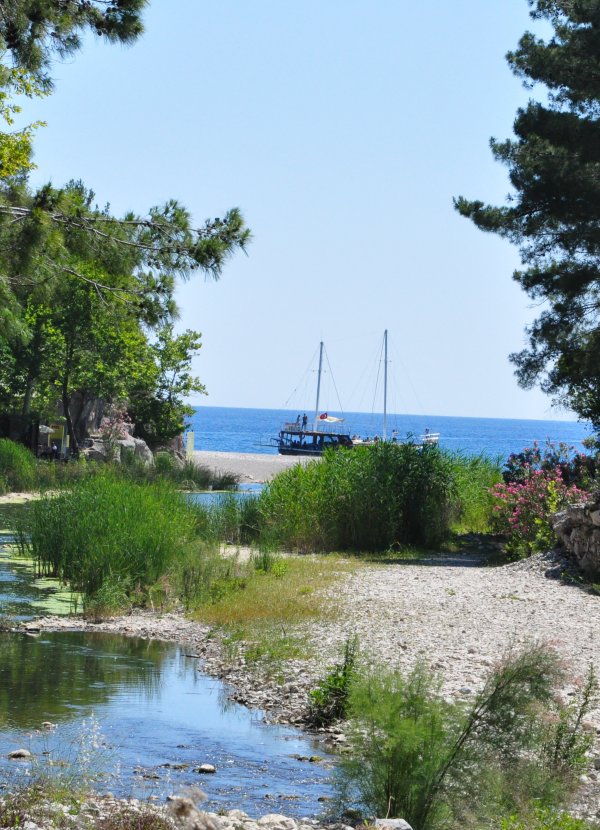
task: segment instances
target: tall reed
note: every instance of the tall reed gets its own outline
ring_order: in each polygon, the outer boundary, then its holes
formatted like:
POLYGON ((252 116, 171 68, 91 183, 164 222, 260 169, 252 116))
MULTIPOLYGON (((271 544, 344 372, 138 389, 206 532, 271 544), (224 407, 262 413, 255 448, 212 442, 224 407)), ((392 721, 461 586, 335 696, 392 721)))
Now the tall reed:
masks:
POLYGON ((36 560, 41 571, 56 576, 76 590, 90 597, 99 591, 107 580, 117 583, 127 590, 150 585, 166 572, 174 560, 185 555, 197 533, 197 513, 169 483, 160 480, 151 484, 135 484, 115 477, 108 472, 82 482, 73 490, 33 502, 28 517, 28 526, 21 535, 21 544, 36 560))
POLYGON ((500 477, 498 466, 483 457, 473 459, 444 451, 435 446, 420 447, 412 443, 396 444, 383 442, 377 445, 327 453, 321 461, 291 468, 278 476, 266 488, 260 498, 261 532, 281 545, 300 550, 384 550, 396 545, 432 546, 440 543, 458 522, 463 526, 474 524, 473 530, 483 530, 489 510, 487 488, 500 477))
POLYGON ((15 491, 24 491, 33 489, 37 483, 36 466, 36 460, 33 454, 24 446, 8 439, 0 439, 0 492, 15 491))

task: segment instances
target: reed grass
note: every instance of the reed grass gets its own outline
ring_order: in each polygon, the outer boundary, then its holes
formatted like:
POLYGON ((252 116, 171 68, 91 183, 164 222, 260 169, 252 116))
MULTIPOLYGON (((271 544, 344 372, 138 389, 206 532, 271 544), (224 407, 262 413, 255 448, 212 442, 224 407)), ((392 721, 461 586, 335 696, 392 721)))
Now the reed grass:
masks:
POLYGON ((21 492, 35 488, 37 478, 36 473, 36 460, 33 454, 25 447, 8 439, 0 439, 0 493, 11 492, 21 492))
POLYGON ((179 489, 188 491, 219 490, 227 491, 236 488, 240 477, 228 472, 217 472, 188 460, 180 463, 168 452, 155 453, 154 464, 147 465, 130 451, 122 453, 121 463, 89 460, 84 457, 71 459, 66 463, 36 458, 25 446, 8 439, 0 439, 0 494, 12 491, 16 492, 54 490, 71 487, 86 479, 105 472, 107 468, 111 469, 114 476, 136 483, 144 483, 167 480, 179 489))
POLYGON ((322 460, 303 466, 298 465, 280 474, 266 488, 259 498, 260 535, 278 546, 299 551, 378 551, 407 546, 430 548, 438 545, 449 536, 454 528, 484 530, 491 517, 491 501, 486 490, 500 478, 499 466, 483 456, 472 458, 444 451, 435 446, 420 447, 410 444, 382 444, 327 453, 322 460))
POLYGON ((111 584, 122 594, 152 585, 166 572, 176 559, 184 557, 197 537, 198 514, 169 483, 161 480, 151 484, 135 484, 118 478, 108 472, 83 481, 74 489, 32 503, 27 515, 27 525, 21 528, 20 537, 21 552, 32 556, 41 572, 59 578, 88 599, 111 584))
POLYGON ((166 452, 157 452, 154 457, 154 465, 146 465, 131 452, 122 453, 121 465, 114 465, 122 476, 131 481, 144 482, 160 479, 166 479, 180 489, 191 491, 214 490, 229 490, 236 487, 240 478, 234 474, 226 472, 216 472, 207 467, 188 460, 182 463, 177 461, 174 456, 166 452))

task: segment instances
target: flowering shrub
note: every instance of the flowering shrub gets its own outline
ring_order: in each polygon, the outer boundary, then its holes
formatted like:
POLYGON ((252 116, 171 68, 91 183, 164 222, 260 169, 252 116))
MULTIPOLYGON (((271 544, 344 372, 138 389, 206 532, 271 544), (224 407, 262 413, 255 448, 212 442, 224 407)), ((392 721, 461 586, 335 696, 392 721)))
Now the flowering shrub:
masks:
POLYGON ((99 430, 103 442, 107 453, 107 457, 111 460, 118 459, 117 446, 118 441, 126 438, 129 434, 131 426, 131 422, 128 417, 126 408, 124 404, 113 404, 109 410, 109 414, 102 419, 99 430))
POLYGON ((535 552, 550 549, 556 540, 551 524, 551 516, 569 504, 584 502, 589 497, 588 493, 575 485, 565 483, 560 465, 550 469, 536 469, 523 465, 523 476, 520 481, 496 484, 491 490, 495 503, 493 508, 495 529, 508 537, 506 548, 508 552, 523 555, 529 555, 535 552))
POLYGON ((560 468, 562 479, 568 485, 574 484, 587 489, 596 475, 598 462, 597 455, 587 455, 576 450, 574 446, 561 442, 556 444, 548 440, 542 448, 537 440, 529 447, 524 448, 521 453, 513 453, 508 457, 503 474, 504 482, 509 483, 523 483, 530 477, 532 472, 536 470, 551 471, 560 468))

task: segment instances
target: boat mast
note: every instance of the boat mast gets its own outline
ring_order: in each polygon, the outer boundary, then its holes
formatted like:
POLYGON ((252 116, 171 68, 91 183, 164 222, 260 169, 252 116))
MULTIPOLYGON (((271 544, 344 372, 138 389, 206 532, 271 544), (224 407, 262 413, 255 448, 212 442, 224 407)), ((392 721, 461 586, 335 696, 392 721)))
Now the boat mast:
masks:
POLYGON ((316 427, 318 423, 320 391, 322 370, 322 365, 324 344, 322 340, 320 343, 319 362, 318 372, 317 391, 316 396, 315 417, 314 422, 316 427))
POLYGON ((387 379, 388 357, 388 332, 386 328, 384 332, 384 390, 383 413, 383 441, 387 441, 387 379))

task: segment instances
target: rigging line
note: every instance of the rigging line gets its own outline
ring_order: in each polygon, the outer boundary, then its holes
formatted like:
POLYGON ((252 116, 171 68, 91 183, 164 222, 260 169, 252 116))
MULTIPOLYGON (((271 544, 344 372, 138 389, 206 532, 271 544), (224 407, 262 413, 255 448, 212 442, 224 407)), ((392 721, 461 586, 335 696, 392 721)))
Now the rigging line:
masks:
POLYGON ((381 368, 383 349, 383 339, 380 347, 379 351, 377 371, 375 388, 373 398, 371 414, 374 415, 375 413, 375 402, 379 385, 380 374, 381 372, 381 368))
POLYGON ((398 415, 405 407, 404 399, 400 393, 399 388, 398 379, 394 371, 390 371, 390 367, 396 360, 396 353, 393 342, 388 337, 388 350, 389 354, 388 359, 388 416, 393 417, 396 428, 398 425, 398 415))
POLYGON ((296 386, 287 399, 284 404, 284 408, 287 408, 287 406, 298 390, 299 386, 305 381, 306 376, 310 373, 312 366, 314 363, 318 348, 313 353, 308 365, 296 386))
POLYGON ((344 412, 341 402, 334 376, 332 370, 328 355, 326 348, 324 348, 325 356, 329 370, 329 372, 336 395, 339 407, 339 410, 343 416, 344 412))
POLYGON ((400 357, 398 357, 394 348, 394 357, 397 358, 403 373, 407 379, 411 390, 413 394, 421 414, 425 415, 428 414, 424 412, 424 408, 414 385, 410 374, 406 366, 400 357))
POLYGON ((368 408, 363 409, 363 403, 370 397, 371 383, 367 381, 367 375, 371 380, 373 376, 373 364, 377 365, 379 358, 380 350, 377 346, 363 364, 363 368, 360 376, 354 386, 353 392, 356 393, 360 388, 360 396, 359 400, 358 411, 368 411, 368 408))

